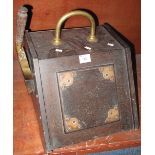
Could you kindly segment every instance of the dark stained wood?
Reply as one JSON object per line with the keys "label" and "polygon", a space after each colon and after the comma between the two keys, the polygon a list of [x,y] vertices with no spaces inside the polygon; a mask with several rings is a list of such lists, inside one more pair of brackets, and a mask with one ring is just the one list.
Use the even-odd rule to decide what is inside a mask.
{"label": "dark stained wood", "polygon": [[[107,22],[114,26],[115,28],[125,36],[135,45],[136,51],[138,54],[140,51],[141,47],[140,43],[141,33],[140,27],[141,23],[140,12],[141,5],[140,7],[141,1],[139,0],[125,0],[127,1],[121,0],[114,1],[112,0],[98,0],[94,1],[86,0],[72,0],[68,1],[64,0],[51,0],[53,1],[47,0],[40,1],[36,0],[14,0],[14,39],[15,41],[16,27],[16,13],[20,6],[25,4],[30,5],[33,7],[32,11],[33,13],[31,21],[30,28],[33,30],[38,30],[55,29],[56,24],[58,20],[63,14],[67,12],[78,8],[82,8],[90,10],[94,12],[98,18],[100,24]],[[85,18],[81,17],[74,18],[68,20],[66,24],[66,27],[78,27],[87,26],[89,25],[88,21]],[[14,53],[14,58],[17,58],[15,51]]]}
{"label": "dark stained wood", "polygon": [[[15,59],[14,64],[14,155],[45,155],[43,149],[39,132],[38,122],[37,121],[33,105],[31,98],[28,94],[25,86],[23,77],[20,69],[19,64]],[[134,130],[113,134],[110,136],[103,137],[92,140],[78,144],[63,148],[55,150],[52,154],[58,155],[63,154],[79,154],[77,155],[82,154],[97,152],[109,150],[124,148],[128,147],[139,146],[141,142],[141,136],[140,129],[136,130]],[[140,97],[141,87],[141,80],[140,76],[141,74],[140,67],[141,69],[140,59],[140,55],[137,55],[137,77],[138,89],[139,109],[140,112],[140,101],[141,95]]]}
{"label": "dark stained wood", "polygon": [[[58,148],[103,136],[109,135],[116,132],[138,128],[137,106],[136,102],[131,57],[131,49],[127,42],[117,34],[109,24],[105,24],[102,26],[96,26],[96,34],[97,42],[88,42],[86,38],[89,36],[89,28],[68,29],[62,30],[61,39],[62,37],[62,44],[58,46],[53,45],[51,41],[54,35],[53,31],[46,31],[26,32],[25,37],[26,46],[24,46],[26,53],[28,53],[28,58],[33,75],[33,79],[35,84],[35,90],[33,95],[36,99],[39,112],[39,119],[41,123],[41,132],[43,136],[45,149],[46,152],[50,152],[55,149]],[[91,61],[87,63],[83,63],[79,62],[79,55],[84,57],[85,53],[91,57]],[[58,48],[62,50],[62,52],[57,52]],[[88,46],[90,50],[86,49]]]}

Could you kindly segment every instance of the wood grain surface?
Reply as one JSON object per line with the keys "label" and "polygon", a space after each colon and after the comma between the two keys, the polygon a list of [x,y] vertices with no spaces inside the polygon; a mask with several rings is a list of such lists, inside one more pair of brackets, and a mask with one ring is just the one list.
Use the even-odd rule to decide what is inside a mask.
{"label": "wood grain surface", "polygon": [[[110,0],[14,0],[14,40],[15,42],[16,26],[16,13],[20,6],[25,5],[31,6],[32,10],[32,16],[31,21],[32,22],[27,25],[30,25],[30,29],[33,31],[38,30],[55,29],[57,21],[58,21],[61,16],[67,12],[72,10],[81,8],[89,10],[93,12],[98,17],[98,21],[101,25],[106,22],[110,24],[126,37],[135,45],[136,52],[140,54],[141,46],[141,16],[140,12],[141,6],[141,0],[116,0],[118,1]],[[89,24],[88,20],[86,18],[82,17],[78,16],[80,17],[73,17],[69,19],[66,23],[65,27],[77,27],[88,26]],[[17,59],[16,53],[14,51],[14,58]],[[31,12],[29,15],[31,16]]]}
{"label": "wood grain surface", "polygon": [[[31,98],[28,94],[25,86],[24,81],[19,64],[17,60],[14,60],[14,107],[13,105],[14,111],[14,119],[13,117],[14,123],[14,155],[46,155],[44,152],[39,132],[39,128],[33,105]],[[98,138],[94,140],[91,140],[74,145],[54,150],[54,152],[50,154],[53,155],[83,155],[89,153],[105,151],[136,146],[140,146],[141,142],[141,136],[140,129],[136,129],[138,130],[133,130],[125,132],[120,132],[109,136]],[[140,71],[141,65],[140,56],[139,53],[136,57],[137,63],[137,74],[138,94],[139,112],[140,110],[141,87],[141,69]]]}

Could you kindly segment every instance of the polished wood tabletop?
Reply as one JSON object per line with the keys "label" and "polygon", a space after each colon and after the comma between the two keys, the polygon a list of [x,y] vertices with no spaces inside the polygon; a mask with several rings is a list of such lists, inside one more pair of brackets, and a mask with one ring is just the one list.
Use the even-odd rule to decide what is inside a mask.
{"label": "polished wood tabletop", "polygon": [[[14,136],[14,155],[46,155],[43,148],[40,135],[39,132],[39,127],[36,116],[35,111],[31,97],[27,92],[27,91],[26,87],[24,83],[24,79],[18,62],[17,60],[14,60],[14,76],[13,74],[14,80],[13,79],[14,89],[14,97],[13,112],[14,110],[13,118],[14,124],[13,128]],[[139,129],[123,132],[116,133],[109,136],[99,138],[92,140],[91,140],[74,145],[54,150],[50,155],[81,155],[91,153],[117,149],[130,147],[139,146],[141,145],[141,138],[140,127]],[[137,78],[137,86],[138,90],[137,94],[138,98],[139,114],[140,116],[140,112],[141,84],[141,58],[140,60],[141,55],[139,54],[137,55],[136,56],[136,64],[137,72],[136,70]]]}

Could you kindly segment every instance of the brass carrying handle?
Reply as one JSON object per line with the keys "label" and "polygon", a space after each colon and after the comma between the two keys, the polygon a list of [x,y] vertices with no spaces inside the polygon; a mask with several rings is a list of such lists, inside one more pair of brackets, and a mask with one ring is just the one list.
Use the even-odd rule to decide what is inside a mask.
{"label": "brass carrying handle", "polygon": [[53,41],[52,42],[55,46],[56,44],[56,46],[61,44],[61,40],[60,35],[61,31],[61,27],[64,21],[73,16],[77,16],[79,15],[84,16],[88,18],[91,24],[91,27],[90,34],[87,39],[89,42],[97,42],[97,40],[95,34],[95,21],[93,17],[88,13],[84,11],[80,10],[75,10],[77,11],[72,11],[68,13],[67,13],[60,18],[56,26],[55,36]]}

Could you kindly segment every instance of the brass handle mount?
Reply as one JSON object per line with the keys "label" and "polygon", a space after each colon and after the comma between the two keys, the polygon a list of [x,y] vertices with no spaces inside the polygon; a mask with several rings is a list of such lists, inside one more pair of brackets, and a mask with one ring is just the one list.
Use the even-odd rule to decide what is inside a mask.
{"label": "brass handle mount", "polygon": [[53,44],[57,46],[61,44],[62,41],[61,40],[60,35],[61,31],[61,27],[64,21],[73,16],[80,16],[78,15],[84,16],[88,18],[91,24],[90,33],[90,34],[87,39],[89,42],[97,42],[97,39],[95,35],[95,21],[93,17],[88,13],[84,11],[80,10],[74,10],[76,11],[72,11],[67,13],[60,18],[56,26],[55,36],[53,40],[52,41]]}

